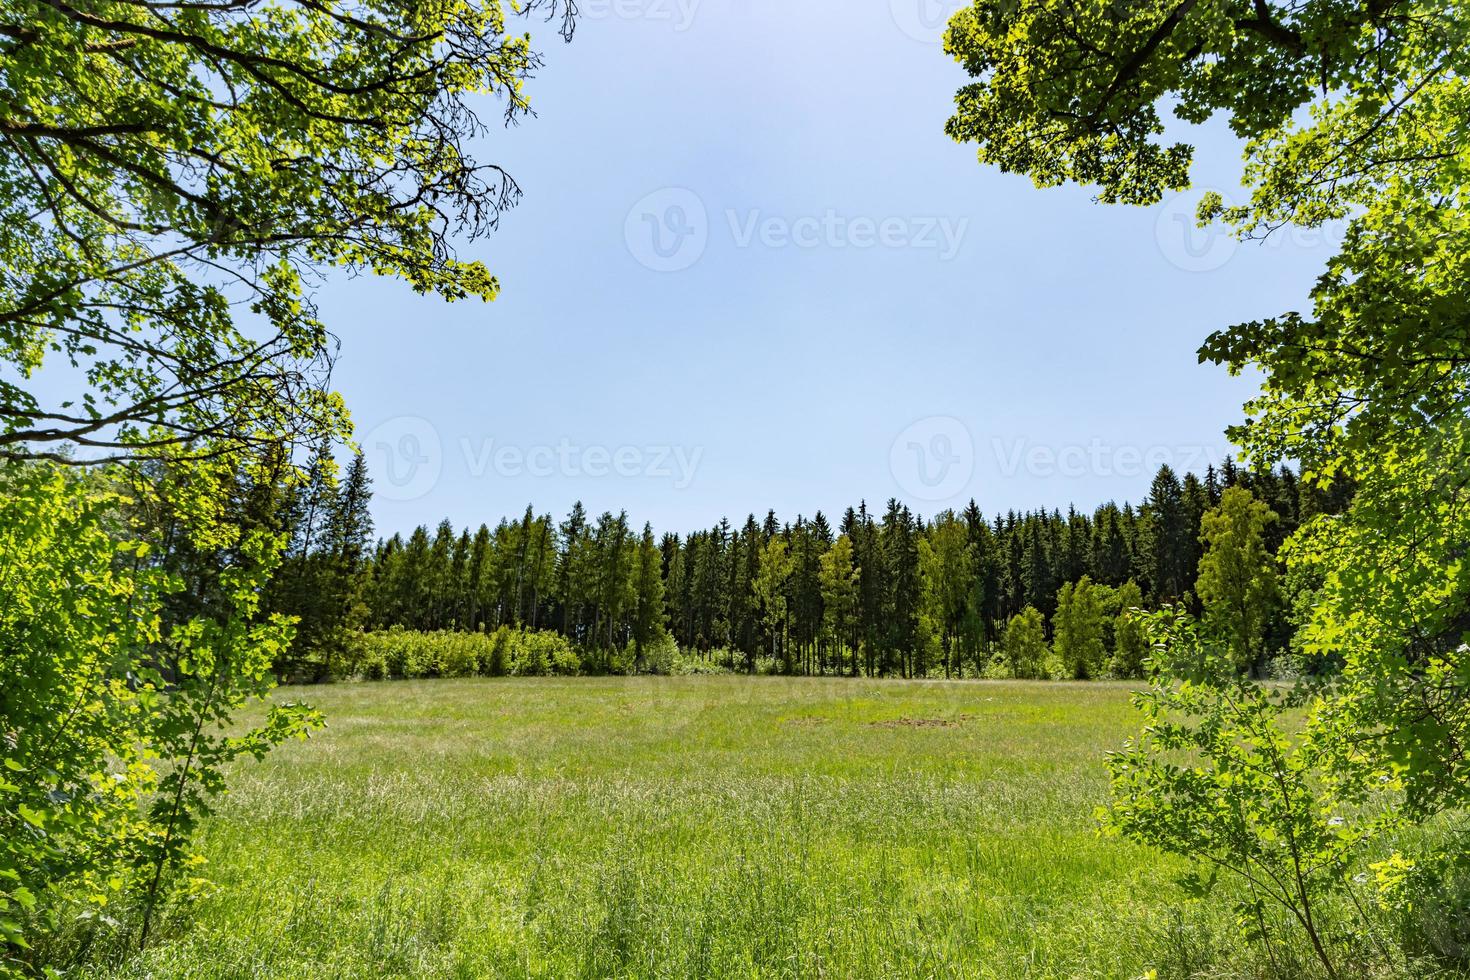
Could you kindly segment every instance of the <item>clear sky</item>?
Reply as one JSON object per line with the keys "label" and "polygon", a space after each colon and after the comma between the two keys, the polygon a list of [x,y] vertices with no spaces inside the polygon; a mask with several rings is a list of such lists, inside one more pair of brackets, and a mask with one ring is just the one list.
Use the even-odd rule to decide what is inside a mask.
{"label": "clear sky", "polygon": [[[1098,206],[1085,188],[1042,189],[984,166],[942,133],[955,88],[966,80],[937,44],[944,10],[931,0],[593,0],[570,46],[532,20],[548,65],[529,88],[537,116],[483,141],[480,158],[507,166],[526,194],[492,237],[464,248],[502,278],[499,301],[446,305],[389,280],[333,279],[317,297],[343,344],[337,377],[376,477],[375,520],[384,535],[448,517],[460,526],[517,514],[529,503],[560,518],[577,498],[593,513],[626,508],[634,521],[681,532],[772,508],[783,518],[899,496],[926,516],[974,497],[987,512],[1141,498],[1159,461],[1195,471],[1229,452],[1222,433],[1254,386],[1196,361],[1197,345],[1215,327],[1300,307],[1329,249],[1319,233],[1245,246],[1189,228],[1196,192],[1149,210]],[[1222,126],[1189,134],[1199,149],[1196,184],[1236,193],[1239,149]]]}

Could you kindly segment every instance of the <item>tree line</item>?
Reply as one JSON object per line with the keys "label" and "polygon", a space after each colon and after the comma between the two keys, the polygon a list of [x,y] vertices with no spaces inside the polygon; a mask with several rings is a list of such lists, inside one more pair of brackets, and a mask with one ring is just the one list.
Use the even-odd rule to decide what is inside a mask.
{"label": "tree line", "polygon": [[[1069,676],[1139,675],[1144,641],[1123,622],[1129,610],[1175,604],[1198,613],[1223,588],[1205,561],[1212,525],[1233,487],[1261,508],[1257,525],[1231,547],[1255,543],[1275,582],[1275,552],[1306,518],[1343,509],[1347,490],[1321,491],[1302,483],[1290,468],[1252,472],[1228,463],[1181,477],[1163,465],[1140,505],[1107,503],[1092,512],[1035,510],[986,516],[975,502],[925,518],[894,499],[878,514],[861,501],[834,522],[822,512],[783,521],[773,512],[682,534],[633,525],[625,511],[591,517],[579,501],[561,521],[528,505],[521,517],[462,529],[447,520],[371,542],[370,482],[360,455],[335,482],[328,447],[323,446],[307,468],[312,477],[279,508],[290,546],[269,598],[272,609],[299,618],[298,639],[281,672],[296,679],[324,678],[352,632],[388,630],[491,632],[499,628],[557,631],[581,651],[584,670],[603,671],[638,665],[652,646],[669,637],[686,653],[732,670],[756,671],[758,662],[785,673],[915,677],[969,675],[998,657],[1018,676],[1042,674],[1049,649]],[[1288,582],[1234,597],[1241,670],[1258,673],[1273,654],[1291,649],[1290,597],[1307,586]]]}

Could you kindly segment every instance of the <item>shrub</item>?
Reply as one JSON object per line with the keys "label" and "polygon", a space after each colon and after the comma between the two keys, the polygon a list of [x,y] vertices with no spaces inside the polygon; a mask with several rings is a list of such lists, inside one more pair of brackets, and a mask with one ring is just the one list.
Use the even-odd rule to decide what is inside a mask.
{"label": "shrub", "polygon": [[581,659],[569,642],[557,632],[531,631],[502,626],[491,633],[468,633],[451,631],[417,632],[394,627],[386,631],[359,633],[351,640],[341,661],[343,677],[371,680],[431,678],[435,677],[576,675],[581,669]]}
{"label": "shrub", "polygon": [[234,556],[220,574],[214,616],[179,620],[168,615],[165,602],[185,587],[143,543],[127,539],[128,501],[94,478],[77,478],[37,464],[0,469],[0,761],[0,976],[40,975],[43,966],[29,950],[38,936],[119,923],[127,941],[146,946],[152,914],[185,859],[196,821],[224,785],[224,766],[242,755],[262,756],[269,748],[319,722],[314,714],[291,704],[274,705],[258,729],[226,731],[234,711],[270,692],[269,666],[292,637],[283,618],[257,616],[259,589],[274,564],[276,541],[223,526],[190,533],[193,542]]}
{"label": "shrub", "polygon": [[512,645],[514,653],[515,673],[522,676],[574,675],[580,671],[581,659],[568,640],[558,633],[551,631],[519,631],[514,634]]}
{"label": "shrub", "polygon": [[665,631],[653,642],[647,645],[642,652],[641,672],[656,675],[669,675],[674,673],[675,664],[679,656],[678,646],[672,635]]}
{"label": "shrub", "polygon": [[514,632],[508,627],[503,626],[496,629],[489,637],[489,642],[484,646],[479,664],[480,673],[486,676],[501,677],[509,674],[511,657],[510,648]]}

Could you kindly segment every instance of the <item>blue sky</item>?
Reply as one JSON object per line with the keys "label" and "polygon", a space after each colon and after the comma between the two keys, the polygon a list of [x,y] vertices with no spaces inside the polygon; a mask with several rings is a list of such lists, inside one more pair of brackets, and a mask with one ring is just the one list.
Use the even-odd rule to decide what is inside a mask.
{"label": "blue sky", "polygon": [[[337,375],[377,479],[375,519],[384,534],[447,518],[464,525],[519,513],[529,502],[560,517],[576,499],[681,532],[772,507],[784,518],[897,496],[927,515],[974,497],[987,511],[1141,498],[1159,461],[1195,470],[1229,452],[1222,433],[1254,386],[1196,361],[1195,349],[1212,328],[1301,307],[1329,249],[1324,236],[1299,233],[1254,246],[1190,231],[1185,220],[1198,193],[1147,210],[1097,206],[1086,188],[1035,189],[1028,180],[986,168],[942,133],[954,91],[966,78],[937,45],[942,9],[931,0],[594,0],[569,46],[532,21],[548,64],[529,91],[538,116],[484,140],[479,157],[507,166],[526,194],[492,237],[463,247],[502,278],[503,296],[492,304],[442,304],[388,280],[333,279],[317,297],[343,344]],[[1199,149],[1196,185],[1236,193],[1239,149],[1221,125],[1187,134]]]}

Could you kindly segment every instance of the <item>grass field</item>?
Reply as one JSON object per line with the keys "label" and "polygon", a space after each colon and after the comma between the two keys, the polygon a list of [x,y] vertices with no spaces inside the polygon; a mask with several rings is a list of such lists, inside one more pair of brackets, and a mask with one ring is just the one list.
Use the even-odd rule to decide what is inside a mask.
{"label": "grass field", "polygon": [[1101,756],[1136,727],[1125,687],[1108,684],[962,683],[709,677],[681,678],[432,681],[337,686],[308,692],[331,720],[326,733],[239,769],[230,796],[203,836],[215,892],[170,921],[168,941],[127,965],[122,975],[144,977],[1136,977],[1167,953],[1167,921],[1182,900],[1162,859],[1096,833],[1091,812],[1107,795]]}

